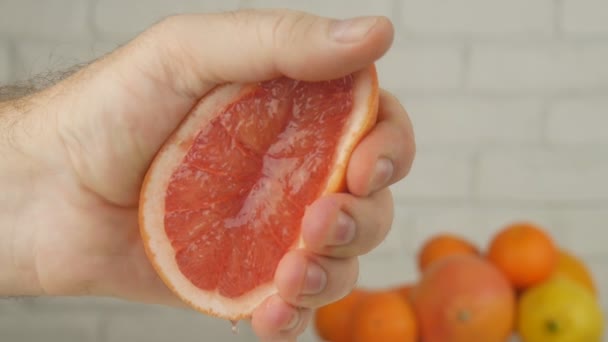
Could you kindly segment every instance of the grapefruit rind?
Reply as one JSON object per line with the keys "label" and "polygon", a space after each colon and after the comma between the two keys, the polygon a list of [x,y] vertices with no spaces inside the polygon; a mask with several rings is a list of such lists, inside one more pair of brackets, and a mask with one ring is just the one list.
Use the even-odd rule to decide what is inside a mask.
{"label": "grapefruit rind", "polygon": [[[214,118],[213,114],[220,112],[226,105],[236,100],[250,89],[251,85],[245,84],[230,84],[217,87],[200,101],[160,150],[151,165],[144,180],[140,197],[139,220],[140,231],[147,256],[159,276],[169,289],[184,302],[198,311],[214,316],[234,320],[249,318],[255,308],[269,296],[277,292],[273,283],[266,283],[236,298],[228,298],[221,295],[217,291],[206,291],[195,286],[181,273],[175,258],[175,252],[164,228],[165,199],[164,195],[173,172],[181,163],[197,133]],[[346,188],[345,173],[350,156],[356,145],[375,124],[377,116],[379,97],[379,90],[376,69],[372,66],[354,74],[353,109],[346,123],[345,133],[338,142],[334,165],[326,183],[321,188],[323,194],[342,191]],[[298,247],[304,246],[301,237],[296,243]]]}

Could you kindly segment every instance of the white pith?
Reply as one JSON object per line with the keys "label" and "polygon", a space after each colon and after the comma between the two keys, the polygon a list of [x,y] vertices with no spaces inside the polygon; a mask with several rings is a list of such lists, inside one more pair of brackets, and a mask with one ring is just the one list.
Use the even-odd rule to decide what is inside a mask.
{"label": "white pith", "polygon": [[[215,292],[204,291],[195,286],[181,273],[175,259],[175,252],[164,231],[164,196],[171,176],[175,168],[180,165],[188,149],[180,145],[191,140],[213,117],[224,106],[238,96],[246,85],[233,84],[221,87],[202,100],[176,132],[171,143],[166,145],[156,159],[148,172],[146,185],[142,193],[141,208],[142,213],[140,221],[143,233],[148,236],[147,247],[149,256],[164,280],[182,299],[198,310],[229,319],[237,319],[250,316],[254,309],[265,299],[277,291],[272,283],[265,284],[237,298],[226,298]],[[353,106],[354,112],[348,122],[347,135],[342,136],[337,148],[338,152],[334,165],[346,165],[349,156],[352,149],[353,139],[361,134],[358,128],[366,123],[370,103],[377,100],[373,98],[372,87],[374,74],[369,68],[355,75],[354,101]],[[325,184],[337,184],[344,175],[340,172],[334,172]],[[298,246],[304,245],[300,239]],[[336,170],[345,170],[343,166]]]}

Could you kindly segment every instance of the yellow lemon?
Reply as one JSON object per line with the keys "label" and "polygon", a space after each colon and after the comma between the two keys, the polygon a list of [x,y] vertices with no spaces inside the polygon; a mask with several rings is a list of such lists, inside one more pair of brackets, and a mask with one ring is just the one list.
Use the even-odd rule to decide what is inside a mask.
{"label": "yellow lemon", "polygon": [[518,305],[518,316],[517,329],[524,342],[601,342],[603,331],[603,315],[595,296],[584,286],[566,277],[556,276],[547,281],[528,289],[523,293]]}

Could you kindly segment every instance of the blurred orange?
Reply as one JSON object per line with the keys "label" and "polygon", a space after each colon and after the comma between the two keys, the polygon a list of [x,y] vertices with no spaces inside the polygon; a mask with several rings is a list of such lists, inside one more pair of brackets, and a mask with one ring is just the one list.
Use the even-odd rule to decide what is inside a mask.
{"label": "blurred orange", "polygon": [[409,302],[411,301],[411,296],[413,289],[415,285],[410,283],[407,283],[402,285],[392,288],[392,291],[398,294],[404,299]]}
{"label": "blurred orange", "polygon": [[360,289],[354,289],[350,294],[337,301],[319,308],[315,311],[314,324],[315,328],[319,337],[326,341],[337,342],[347,342],[351,341],[350,336],[352,329],[350,325],[351,316],[356,306],[359,302],[368,292]]}
{"label": "blurred orange", "polygon": [[397,341],[402,342],[418,342],[418,328],[415,313],[409,301],[403,300],[402,296],[393,291],[378,291],[363,297],[353,313],[350,329],[352,332],[352,337],[351,341],[356,342]]}
{"label": "blurred orange", "polygon": [[421,248],[418,257],[418,266],[420,271],[424,272],[427,267],[431,264],[446,257],[454,255],[479,255],[479,250],[474,244],[461,237],[451,234],[443,233],[435,236],[426,241]]}
{"label": "blurred orange", "polygon": [[549,234],[540,227],[531,223],[525,222],[519,222],[507,226],[497,233],[490,244],[487,257],[491,261],[502,271],[517,289],[524,289],[548,279],[554,273],[558,259],[558,252],[557,248]]}

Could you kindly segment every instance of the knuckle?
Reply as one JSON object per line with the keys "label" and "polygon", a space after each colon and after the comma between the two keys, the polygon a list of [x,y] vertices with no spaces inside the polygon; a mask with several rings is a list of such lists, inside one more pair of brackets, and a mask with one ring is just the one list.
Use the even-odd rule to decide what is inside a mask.
{"label": "knuckle", "polygon": [[298,39],[312,28],[314,24],[314,17],[305,12],[289,10],[276,12],[274,21],[271,26],[271,36],[274,47],[279,49]]}

